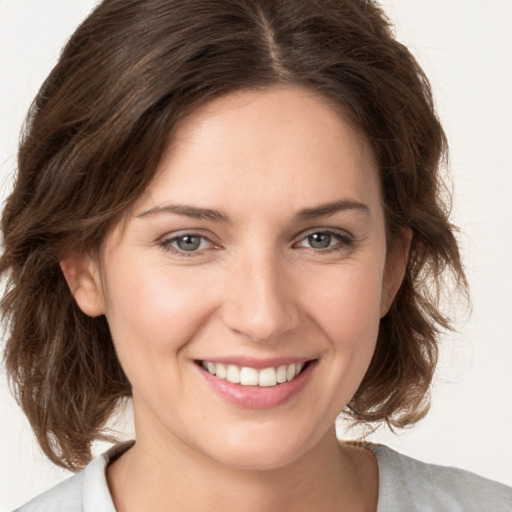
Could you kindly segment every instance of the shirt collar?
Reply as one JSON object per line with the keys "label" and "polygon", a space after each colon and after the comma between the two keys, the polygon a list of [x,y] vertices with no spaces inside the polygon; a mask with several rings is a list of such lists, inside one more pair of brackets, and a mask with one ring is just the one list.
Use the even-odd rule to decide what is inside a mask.
{"label": "shirt collar", "polygon": [[108,486],[106,475],[106,469],[109,463],[114,460],[133,446],[134,441],[128,441],[114,446],[103,454],[95,458],[88,464],[84,470],[83,491],[83,512],[116,512]]}

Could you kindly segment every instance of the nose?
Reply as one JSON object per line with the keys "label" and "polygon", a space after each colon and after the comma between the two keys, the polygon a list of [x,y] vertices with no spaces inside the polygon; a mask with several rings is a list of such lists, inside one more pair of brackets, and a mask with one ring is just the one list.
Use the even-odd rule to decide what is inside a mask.
{"label": "nose", "polygon": [[291,270],[288,265],[283,264],[279,257],[269,250],[242,256],[230,267],[226,285],[222,317],[226,326],[233,331],[242,334],[253,341],[264,342],[272,342],[297,328],[300,320],[300,310],[298,302],[299,297],[294,288]]}

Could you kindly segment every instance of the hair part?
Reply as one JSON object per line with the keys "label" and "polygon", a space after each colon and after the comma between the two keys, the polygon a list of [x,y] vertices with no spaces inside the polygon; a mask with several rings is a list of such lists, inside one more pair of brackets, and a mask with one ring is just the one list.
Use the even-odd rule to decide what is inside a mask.
{"label": "hair part", "polygon": [[1,307],[10,332],[5,346],[5,361],[10,382],[45,454],[55,463],[75,471],[90,460],[91,443],[97,439],[111,439],[104,428],[120,399],[131,395],[131,388],[117,358],[105,317],[89,318],[76,306],[58,263],[68,251],[99,251],[107,233],[147,187],[180,119],[200,104],[240,89],[262,89],[280,85],[299,85],[315,91],[335,105],[367,136],[381,175],[387,229],[391,244],[405,228],[413,232],[405,280],[388,314],[382,319],[375,353],[362,383],[345,411],[357,422],[384,422],[393,427],[403,427],[419,420],[428,410],[428,391],[436,364],[439,333],[451,325],[438,306],[445,272],[451,271],[460,290],[466,291],[466,282],[449,213],[449,201],[443,202],[440,168],[447,151],[446,138],[437,117],[428,80],[410,52],[393,38],[391,26],[377,2],[360,0],[104,0],[73,34],[29,111],[19,151],[17,179],[2,216],[4,249],[0,262],[0,273],[8,279]]}

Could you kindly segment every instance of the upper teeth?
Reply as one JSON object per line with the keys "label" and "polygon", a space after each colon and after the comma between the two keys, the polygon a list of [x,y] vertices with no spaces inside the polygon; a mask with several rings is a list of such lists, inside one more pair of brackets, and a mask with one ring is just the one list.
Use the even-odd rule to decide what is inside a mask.
{"label": "upper teeth", "polygon": [[211,374],[215,375],[219,378],[224,379],[232,383],[238,383],[242,385],[247,385],[267,387],[274,386],[279,383],[283,383],[294,379],[300,372],[305,364],[301,363],[295,363],[287,365],[282,365],[276,368],[270,367],[259,370],[249,367],[240,367],[236,365],[210,362],[203,361],[201,366]]}

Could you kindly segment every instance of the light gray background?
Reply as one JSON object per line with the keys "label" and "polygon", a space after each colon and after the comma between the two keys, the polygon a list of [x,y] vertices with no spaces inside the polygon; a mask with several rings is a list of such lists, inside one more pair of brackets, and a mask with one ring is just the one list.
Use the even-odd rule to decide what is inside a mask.
{"label": "light gray background", "polygon": [[[443,338],[441,362],[433,390],[433,407],[428,417],[415,428],[396,437],[381,429],[370,438],[388,444],[407,454],[429,461],[462,467],[512,485],[512,338],[510,331],[512,312],[512,125],[512,68],[510,55],[512,47],[512,0],[384,0],[382,4],[397,26],[398,37],[412,49],[432,81],[438,105],[451,145],[451,165],[455,190],[454,220],[463,230],[463,251],[472,290],[473,308],[471,318],[461,312],[458,325],[459,333]],[[0,0],[0,194],[2,198],[9,192],[15,161],[16,145],[24,115],[35,93],[57,59],[60,49],[75,27],[96,3],[92,0]],[[0,382],[0,512],[18,505],[65,477],[66,473],[44,460],[33,440],[29,426],[9,394],[2,371]],[[339,435],[355,436],[357,432],[347,433],[340,424]],[[126,436],[130,436],[129,420],[123,420]]]}

